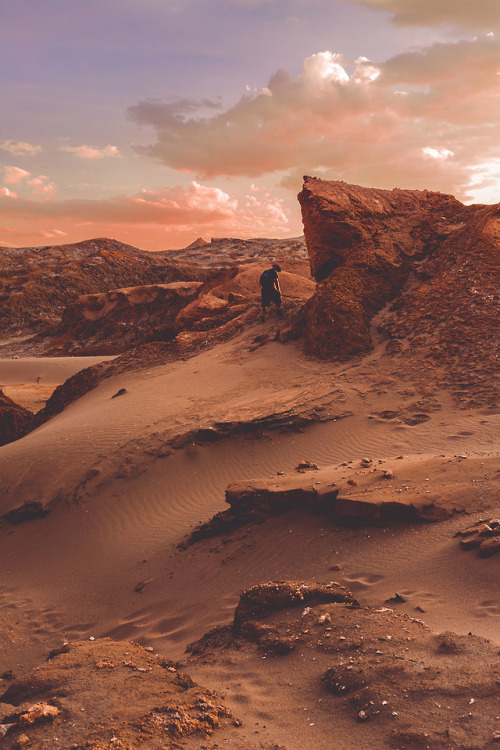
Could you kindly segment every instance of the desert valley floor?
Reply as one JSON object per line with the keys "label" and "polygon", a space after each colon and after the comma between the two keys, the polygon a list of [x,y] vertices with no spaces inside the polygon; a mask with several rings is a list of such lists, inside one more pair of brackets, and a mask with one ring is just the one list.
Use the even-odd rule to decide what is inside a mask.
{"label": "desert valley floor", "polygon": [[[303,241],[197,241],[174,259],[103,239],[49,248],[0,248],[5,293],[0,298],[0,542],[0,747],[10,750],[116,750],[313,750],[494,750],[500,741],[500,416],[498,407],[497,314],[498,207],[462,206],[453,197],[422,191],[378,191],[308,178],[301,196],[309,260]],[[259,319],[258,276],[277,255],[283,267],[284,314]]]}
{"label": "desert valley floor", "polygon": [[[28,503],[60,498],[44,518],[3,527],[0,549],[2,576],[2,675],[19,675],[41,663],[62,642],[107,636],[134,641],[180,662],[195,680],[223,694],[230,709],[254,732],[287,748],[301,747],[306,733],[309,746],[351,747],[348,733],[339,745],[321,745],[324,733],[332,731],[329,720],[309,721],[313,706],[293,725],[286,712],[295,712],[296,693],[283,687],[269,705],[269,691],[275,692],[275,666],[244,665],[243,671],[222,663],[205,665],[184,654],[186,646],[217,625],[230,623],[241,591],[261,582],[285,580],[337,582],[347,586],[363,605],[394,611],[425,622],[435,632],[473,633],[500,645],[500,599],[498,587],[500,556],[486,559],[460,549],[455,532],[493,513],[491,488],[497,475],[499,416],[489,410],[454,410],[444,392],[417,424],[408,424],[401,418],[420,395],[406,382],[373,366],[378,354],[342,367],[304,357],[297,345],[271,342],[255,347],[252,343],[272,321],[187,360],[109,378],[34,432],[2,449],[0,466],[4,512],[21,497]],[[388,468],[395,473],[391,480],[376,479],[379,494],[410,488],[434,498],[470,482],[478,488],[472,513],[431,524],[411,523],[345,528],[329,518],[298,508],[222,535],[179,548],[196,524],[224,509],[224,491],[229,482],[289,473],[305,458],[321,467],[345,463],[345,477]],[[0,371],[5,388],[27,404],[85,363],[85,360],[3,359]],[[221,423],[236,425],[232,435],[196,438],[187,433]],[[289,675],[306,689],[310,675],[297,673],[296,664]],[[451,465],[452,481],[443,487],[442,472]],[[385,604],[397,592],[405,602]],[[361,468],[362,458],[372,459],[370,468]],[[276,716],[274,700],[284,704]],[[242,726],[235,736],[248,734]]]}

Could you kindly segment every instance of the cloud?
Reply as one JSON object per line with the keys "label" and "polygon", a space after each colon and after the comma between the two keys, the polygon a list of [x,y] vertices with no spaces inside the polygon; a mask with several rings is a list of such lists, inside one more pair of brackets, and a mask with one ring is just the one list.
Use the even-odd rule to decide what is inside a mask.
{"label": "cloud", "polygon": [[[156,132],[156,142],[146,146],[135,146],[136,152],[172,168],[199,176],[203,179],[224,175],[252,178],[272,172],[326,172],[337,179],[380,187],[418,187],[453,192],[464,199],[475,165],[500,157],[500,85],[500,45],[496,37],[489,35],[470,41],[435,45],[396,56],[384,62],[375,63],[362,56],[350,65],[340,55],[329,51],[317,53],[305,59],[300,75],[295,79],[282,69],[273,75],[264,91],[247,92],[232,108],[207,116],[176,108],[175,102],[146,101],[129,108],[129,116],[138,123],[151,126]],[[430,159],[428,149],[447,154],[447,159]]]}
{"label": "cloud", "polygon": [[498,0],[436,0],[345,0],[343,1],[390,13],[394,23],[400,26],[448,26],[474,30],[489,30],[499,28],[500,24],[500,14]]}
{"label": "cloud", "polygon": [[30,172],[14,166],[6,166],[4,169],[4,181],[8,184],[17,184],[21,182],[25,179],[31,176]]}
{"label": "cloud", "polygon": [[60,147],[60,151],[71,153],[79,158],[86,159],[98,159],[108,157],[121,157],[117,146],[112,145],[108,145],[101,149],[93,146],[83,145],[74,147],[65,145]]}
{"label": "cloud", "polygon": [[9,152],[15,155],[30,155],[28,156],[34,155],[42,150],[42,146],[36,145],[36,146],[28,143],[10,139],[6,140],[0,141],[0,148]]}
{"label": "cloud", "polygon": [[56,192],[56,186],[54,182],[48,182],[49,178],[43,174],[38,177],[27,180],[26,184],[33,187],[32,194],[35,195],[42,195],[48,198],[54,196]]}
{"label": "cloud", "polygon": [[0,196],[9,197],[7,198],[16,199],[18,198],[18,194],[6,187],[1,187],[0,190]]}
{"label": "cloud", "polygon": [[[188,187],[171,187],[154,190],[147,189],[130,196],[114,196],[106,200],[61,200],[41,201],[22,199],[10,201],[7,194],[0,191],[0,220],[10,224],[19,222],[19,241],[36,244],[37,237],[45,237],[44,232],[64,232],[70,237],[83,239],[93,236],[120,236],[141,246],[147,246],[157,249],[190,243],[195,236],[205,235],[254,236],[259,233],[274,236],[288,232],[289,214],[282,200],[274,196],[266,189],[258,188],[241,201],[218,187],[207,186],[193,180]],[[26,227],[31,227],[31,234],[26,235]]]}

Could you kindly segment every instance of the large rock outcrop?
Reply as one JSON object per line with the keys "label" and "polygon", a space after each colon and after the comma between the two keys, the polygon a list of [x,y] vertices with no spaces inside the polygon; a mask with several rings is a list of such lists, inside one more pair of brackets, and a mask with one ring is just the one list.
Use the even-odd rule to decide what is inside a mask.
{"label": "large rock outcrop", "polygon": [[[452,196],[420,190],[378,190],[306,177],[303,189],[299,196],[312,272],[318,283],[317,291],[304,309],[304,325],[308,350],[323,357],[343,358],[369,350],[372,345],[370,326],[373,316],[395,297],[394,316],[385,324],[384,333],[389,339],[404,336],[430,336],[437,348],[434,354],[442,360],[465,353],[468,360],[473,361],[485,338],[490,348],[494,334],[494,304],[498,297],[494,276],[500,256],[499,206],[465,206]],[[448,344],[455,347],[454,351],[443,352]],[[404,287],[412,271],[411,285]]]}
{"label": "large rock outcrop", "polygon": [[145,285],[112,290],[98,294],[83,295],[65,309],[63,313],[60,333],[56,339],[49,347],[47,353],[54,354],[68,353],[81,355],[122,353],[139,344],[155,340],[170,340],[175,334],[174,320],[182,308],[188,304],[195,294],[201,282],[187,282],[179,281],[166,284]]}

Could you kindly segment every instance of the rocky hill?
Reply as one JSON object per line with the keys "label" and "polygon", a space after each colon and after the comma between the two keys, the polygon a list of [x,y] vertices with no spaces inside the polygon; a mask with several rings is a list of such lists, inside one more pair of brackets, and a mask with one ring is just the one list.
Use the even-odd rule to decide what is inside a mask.
{"label": "rocky hill", "polygon": [[308,351],[322,357],[341,359],[370,351],[373,346],[373,317],[388,305],[392,305],[380,321],[378,331],[387,341],[387,355],[400,355],[424,376],[431,369],[439,383],[452,389],[457,399],[469,404],[494,403],[498,394],[497,366],[500,239],[500,206],[464,206],[452,196],[425,191],[372,189],[307,177],[299,197],[312,272],[318,283],[316,292],[304,309],[302,325]]}
{"label": "rocky hill", "polygon": [[304,236],[295,238],[277,239],[254,238],[256,239],[215,238],[208,242],[199,238],[184,249],[166,251],[157,254],[170,259],[199,264],[205,267],[219,268],[253,262],[307,261],[308,257]]}
{"label": "rocky hill", "polygon": [[157,254],[144,251],[111,239],[94,239],[73,244],[55,246],[20,248],[0,247],[0,338],[24,335],[47,330],[60,323],[64,308],[75,301],[79,295],[100,293],[123,287],[151,284],[162,284],[178,281],[204,280],[206,272],[178,261],[169,261]]}

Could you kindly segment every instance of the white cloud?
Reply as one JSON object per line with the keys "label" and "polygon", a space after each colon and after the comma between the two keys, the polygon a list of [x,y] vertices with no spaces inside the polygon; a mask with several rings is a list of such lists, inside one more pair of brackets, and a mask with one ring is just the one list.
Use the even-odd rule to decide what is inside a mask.
{"label": "white cloud", "polygon": [[15,155],[30,155],[28,156],[34,155],[42,150],[42,147],[38,145],[33,145],[28,143],[10,139],[6,140],[0,141],[0,148],[9,152]]}
{"label": "white cloud", "polygon": [[118,147],[113,145],[108,145],[103,148],[99,148],[87,145],[83,145],[74,147],[65,145],[60,147],[60,151],[71,153],[79,158],[86,159],[98,159],[108,157],[121,157]]}
{"label": "white cloud", "polygon": [[7,198],[16,199],[18,198],[18,194],[6,187],[1,187],[0,190],[0,196],[9,197]]}
{"label": "white cloud", "polygon": [[7,184],[17,184],[21,182],[25,179],[31,176],[30,172],[14,166],[6,166],[4,169],[4,179]]}
{"label": "white cloud", "polygon": [[434,159],[441,160],[447,159],[453,157],[454,153],[448,149],[442,148],[437,149],[430,147],[426,147],[422,149],[425,154],[430,157]]}
{"label": "white cloud", "polygon": [[[175,169],[205,178],[220,175],[254,177],[274,172],[309,173],[324,169],[330,178],[379,187],[408,187],[436,189],[466,198],[472,170],[475,165],[500,157],[500,91],[497,74],[500,69],[500,44],[496,37],[484,36],[475,40],[435,45],[396,56],[384,62],[374,62],[360,56],[351,66],[338,54],[328,51],[309,56],[296,80],[282,69],[272,76],[264,93],[247,93],[233,107],[210,116],[199,115],[192,109],[177,109],[174,102],[145,101],[129,109],[131,118],[144,125],[150,125],[156,132],[156,141],[148,146],[135,146],[137,152]],[[295,178],[289,184],[297,186]]]}

